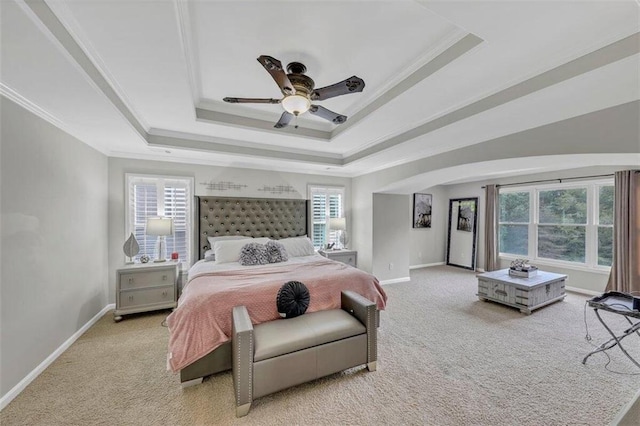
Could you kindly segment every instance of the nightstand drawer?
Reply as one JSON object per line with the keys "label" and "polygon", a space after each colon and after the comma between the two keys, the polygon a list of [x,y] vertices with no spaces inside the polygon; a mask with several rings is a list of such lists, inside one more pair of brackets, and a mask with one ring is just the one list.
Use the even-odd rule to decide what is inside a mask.
{"label": "nightstand drawer", "polygon": [[353,250],[342,249],[340,250],[320,250],[318,253],[323,256],[332,260],[340,262],[357,268],[357,251]]}
{"label": "nightstand drawer", "polygon": [[119,309],[128,308],[144,305],[149,305],[174,302],[175,300],[175,294],[174,296],[175,288],[173,284],[168,286],[128,291],[123,291],[119,293],[120,301],[118,305]]}
{"label": "nightstand drawer", "polygon": [[352,254],[347,254],[343,255],[334,255],[329,258],[337,261],[347,264],[351,266],[356,267],[356,256]]}
{"label": "nightstand drawer", "polygon": [[120,289],[123,290],[149,287],[163,285],[173,285],[176,279],[174,272],[175,271],[167,269],[168,270],[152,271],[147,271],[129,272],[121,273],[120,278]]}

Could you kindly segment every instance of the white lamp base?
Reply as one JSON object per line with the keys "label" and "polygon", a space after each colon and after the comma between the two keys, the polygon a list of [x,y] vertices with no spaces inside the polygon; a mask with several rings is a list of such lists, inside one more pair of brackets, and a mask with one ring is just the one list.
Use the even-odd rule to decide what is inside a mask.
{"label": "white lamp base", "polygon": [[158,239],[156,247],[156,259],[152,262],[156,263],[160,263],[166,261],[166,259],[165,236],[159,236]]}

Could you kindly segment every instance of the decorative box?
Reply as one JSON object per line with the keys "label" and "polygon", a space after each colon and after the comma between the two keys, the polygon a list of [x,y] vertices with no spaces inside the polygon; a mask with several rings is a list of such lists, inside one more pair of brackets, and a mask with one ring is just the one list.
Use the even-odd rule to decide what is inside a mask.
{"label": "decorative box", "polygon": [[511,276],[525,278],[530,278],[536,275],[537,273],[537,268],[531,268],[527,270],[521,270],[509,269],[509,275]]}

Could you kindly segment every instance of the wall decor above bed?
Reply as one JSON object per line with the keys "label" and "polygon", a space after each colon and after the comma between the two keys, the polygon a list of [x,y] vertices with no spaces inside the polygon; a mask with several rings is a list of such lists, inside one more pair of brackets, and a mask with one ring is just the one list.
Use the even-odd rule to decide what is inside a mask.
{"label": "wall decor above bed", "polygon": [[262,188],[258,188],[258,191],[264,192],[268,192],[272,194],[292,193],[296,193],[298,192],[293,186],[289,185],[279,185],[273,186],[263,185],[263,187]]}
{"label": "wall decor above bed", "polygon": [[207,237],[228,236],[235,235],[253,237],[266,237],[277,239],[306,235],[308,231],[308,200],[296,199],[252,198],[205,196],[196,197],[197,231],[198,235],[194,239],[198,245],[196,252],[199,253],[199,259],[203,259],[206,251],[211,249]]}
{"label": "wall decor above bed", "polygon": [[240,184],[228,181],[220,181],[216,182],[212,180],[208,182],[202,182],[198,185],[204,185],[205,189],[213,191],[213,190],[220,191],[233,190],[240,191],[248,187],[248,185]]}

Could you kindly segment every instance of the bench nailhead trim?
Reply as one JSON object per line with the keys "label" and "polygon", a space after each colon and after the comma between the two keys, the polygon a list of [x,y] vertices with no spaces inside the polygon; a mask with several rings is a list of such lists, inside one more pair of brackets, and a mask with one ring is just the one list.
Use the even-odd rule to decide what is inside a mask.
{"label": "bench nailhead trim", "polygon": [[[241,371],[240,367],[241,365],[241,355],[243,344],[243,333],[238,333],[238,338],[239,342],[238,347],[236,361],[236,370],[238,373],[236,379],[237,386],[236,387],[236,399],[237,405],[241,405],[240,393],[241,391],[241,383],[240,379]],[[252,383],[253,361],[252,357],[253,351],[253,343],[252,334],[249,334],[249,374],[248,379],[249,389],[248,402],[252,402]]]}

